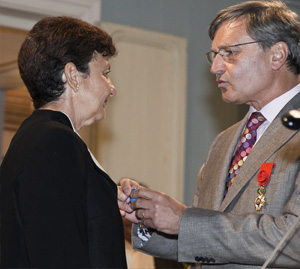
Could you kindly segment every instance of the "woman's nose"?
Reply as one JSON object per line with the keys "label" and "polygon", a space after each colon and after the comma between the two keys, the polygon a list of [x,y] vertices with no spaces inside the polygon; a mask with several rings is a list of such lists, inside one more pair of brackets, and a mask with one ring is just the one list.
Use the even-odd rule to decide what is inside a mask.
{"label": "woman's nose", "polygon": [[110,96],[112,96],[112,97],[116,95],[117,93],[116,89],[114,85],[109,78],[109,83],[110,89],[111,91]]}

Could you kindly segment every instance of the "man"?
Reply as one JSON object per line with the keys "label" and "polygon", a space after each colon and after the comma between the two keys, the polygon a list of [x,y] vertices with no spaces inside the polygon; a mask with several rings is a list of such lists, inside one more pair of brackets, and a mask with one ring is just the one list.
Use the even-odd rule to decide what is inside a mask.
{"label": "man", "polygon": [[[211,64],[211,72],[216,75],[216,80],[224,101],[235,104],[249,104],[249,112],[244,119],[218,135],[210,147],[206,160],[199,173],[199,177],[192,207],[188,207],[162,193],[139,187],[136,183],[128,179],[123,179],[119,193],[119,204],[121,211],[125,217],[135,222],[141,219],[142,224],[155,230],[143,232],[135,223],[133,227],[133,246],[145,253],[186,262],[200,262],[204,268],[260,268],[270,256],[281,239],[297,219],[300,212],[300,132],[285,128],[281,122],[281,116],[289,110],[299,108],[300,104],[300,88],[298,76],[300,72],[300,24],[298,16],[287,8],[282,2],[250,1],[233,6],[219,12],[209,29],[209,34],[212,41],[211,52],[207,53],[208,60]],[[297,228],[268,266],[279,268],[300,268],[300,233]],[[129,195],[140,198],[129,204]],[[133,187],[138,189],[130,194]],[[135,215],[129,213],[136,209]]]}

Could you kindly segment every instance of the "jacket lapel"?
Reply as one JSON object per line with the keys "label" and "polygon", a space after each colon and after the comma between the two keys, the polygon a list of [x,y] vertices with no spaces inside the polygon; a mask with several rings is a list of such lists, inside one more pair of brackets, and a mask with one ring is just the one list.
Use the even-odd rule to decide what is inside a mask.
{"label": "jacket lapel", "polygon": [[[231,187],[230,187],[226,196],[222,202],[219,210],[224,211],[235,198],[240,195],[242,190],[248,183],[256,174],[259,170],[262,163],[266,163],[271,156],[280,148],[292,138],[298,131],[288,129],[282,125],[281,116],[286,112],[299,106],[300,102],[300,94],[297,94],[282,110],[267,129],[259,140],[254,147],[236,177],[234,182]],[[242,128],[246,123],[246,116],[241,124]],[[234,140],[235,142],[238,140]]]}
{"label": "jacket lapel", "polygon": [[[208,152],[208,160],[205,164],[205,168],[201,172],[201,178],[198,183],[198,187],[195,193],[194,199],[194,205],[215,210],[219,210],[219,209],[224,197],[225,180],[228,172],[231,159],[227,156],[232,156],[236,146],[238,140],[245,124],[247,120],[247,116],[243,120],[237,123],[224,132],[228,132],[228,135],[220,135],[218,139],[216,144],[211,146],[210,152]],[[205,192],[200,191],[205,188]],[[199,190],[201,193],[197,194]]]}
{"label": "jacket lapel", "polygon": [[257,143],[248,157],[247,160],[240,170],[234,182],[230,188],[224,200],[223,201],[219,210],[224,211],[227,207],[233,200],[236,196],[240,195],[241,191],[252,178],[256,176],[260,168],[262,163],[267,163],[269,158],[291,138],[297,131],[286,129],[282,124],[280,119],[276,118],[265,132],[261,139]]}

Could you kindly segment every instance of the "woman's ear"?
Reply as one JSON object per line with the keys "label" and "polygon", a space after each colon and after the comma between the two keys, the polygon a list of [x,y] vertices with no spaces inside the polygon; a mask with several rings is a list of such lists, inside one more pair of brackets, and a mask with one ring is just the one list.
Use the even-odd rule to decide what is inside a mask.
{"label": "woman's ear", "polygon": [[74,63],[70,62],[66,64],[64,69],[64,73],[67,85],[68,83],[69,87],[71,87],[74,92],[77,92],[79,88],[80,76],[80,75]]}
{"label": "woman's ear", "polygon": [[286,43],[281,41],[282,42],[278,42],[271,47],[271,54],[272,68],[275,70],[277,70],[281,68],[285,63],[289,53],[289,49],[287,44]]}

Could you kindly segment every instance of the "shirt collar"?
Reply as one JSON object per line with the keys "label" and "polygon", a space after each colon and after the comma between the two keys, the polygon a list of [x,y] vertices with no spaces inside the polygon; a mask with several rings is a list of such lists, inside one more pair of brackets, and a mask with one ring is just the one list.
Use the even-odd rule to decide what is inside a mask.
{"label": "shirt collar", "polygon": [[[282,109],[294,96],[300,92],[300,84],[298,84],[298,85],[278,97],[274,99],[262,108],[260,111],[270,124]],[[249,111],[249,118],[252,113],[257,111],[254,107],[250,106]]]}

